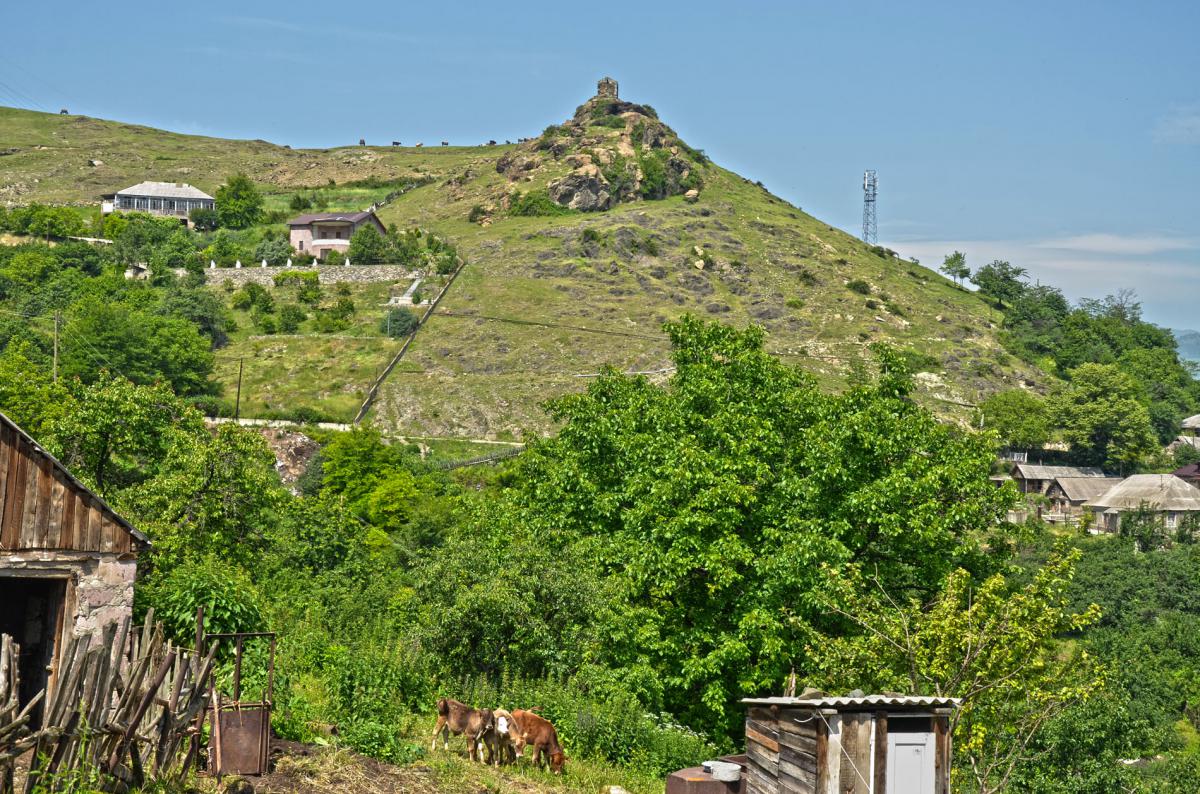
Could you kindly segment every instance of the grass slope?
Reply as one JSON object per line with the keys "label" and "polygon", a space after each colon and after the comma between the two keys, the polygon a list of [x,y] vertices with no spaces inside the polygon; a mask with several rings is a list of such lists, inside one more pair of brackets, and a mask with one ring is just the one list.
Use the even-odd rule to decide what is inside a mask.
{"label": "grass slope", "polygon": [[[997,340],[998,314],[981,299],[925,267],[878,252],[725,169],[710,164],[701,169],[704,185],[695,204],[678,197],[621,204],[608,211],[518,218],[506,212],[514,191],[539,191],[570,172],[583,152],[628,150],[629,130],[596,127],[579,130],[566,151],[550,152],[532,142],[520,146],[290,150],[259,141],[230,141],[181,135],[91,119],[0,109],[0,138],[17,151],[0,158],[0,201],[87,202],[97,195],[144,179],[187,180],[211,192],[233,170],[244,170],[282,202],[292,191],[372,177],[428,180],[382,209],[384,223],[429,228],[453,240],[469,264],[381,391],[370,419],[395,433],[506,439],[551,430],[540,406],[549,397],[580,388],[605,364],[632,371],[660,370],[668,364],[668,346],[660,324],[688,312],[740,325],[753,322],[766,328],[770,349],[808,369],[830,388],[844,384],[869,358],[869,343],[892,342],[921,362],[920,397],[945,416],[965,417],[968,404],[1001,387],[1043,384],[1049,377],[1007,356]],[[221,355],[220,377],[231,400],[239,355],[262,364],[243,391],[245,417],[282,402],[310,404],[344,418],[393,346],[306,336],[256,339],[242,334]],[[90,168],[88,158],[104,160],[104,166]],[[483,220],[467,221],[474,207]]]}

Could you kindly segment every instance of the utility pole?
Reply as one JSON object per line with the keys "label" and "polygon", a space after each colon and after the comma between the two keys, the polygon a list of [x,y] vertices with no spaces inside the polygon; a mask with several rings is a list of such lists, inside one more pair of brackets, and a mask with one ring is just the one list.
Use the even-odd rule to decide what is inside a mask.
{"label": "utility pole", "polygon": [[54,321],[53,352],[53,381],[56,385],[58,381],[59,338],[59,329],[61,318],[61,312],[56,310]]}
{"label": "utility pole", "polygon": [[243,365],[244,361],[244,358],[239,358],[239,371],[237,385],[235,408],[235,423],[240,419],[240,396],[242,384]]}

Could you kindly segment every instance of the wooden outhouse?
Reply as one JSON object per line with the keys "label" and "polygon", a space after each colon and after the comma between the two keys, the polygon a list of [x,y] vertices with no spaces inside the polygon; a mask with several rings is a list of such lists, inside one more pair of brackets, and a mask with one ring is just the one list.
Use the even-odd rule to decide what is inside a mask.
{"label": "wooden outhouse", "polygon": [[954,698],[882,695],[852,696],[774,697],[741,701],[747,705],[745,778],[747,794],[949,794],[951,750],[950,718],[959,704]]}
{"label": "wooden outhouse", "polygon": [[53,686],[59,648],[68,636],[89,634],[131,616],[138,553],[149,546],[148,539],[117,514],[11,420],[0,413],[0,634],[9,634],[20,646],[21,699],[25,700],[47,686]]}

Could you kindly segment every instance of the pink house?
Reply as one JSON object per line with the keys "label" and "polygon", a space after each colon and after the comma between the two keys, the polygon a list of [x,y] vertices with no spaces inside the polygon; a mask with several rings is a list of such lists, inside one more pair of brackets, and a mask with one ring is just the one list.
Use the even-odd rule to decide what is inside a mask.
{"label": "pink house", "polygon": [[290,242],[294,250],[300,253],[310,253],[319,260],[323,260],[329,251],[336,250],[345,254],[349,246],[350,239],[354,232],[364,225],[373,224],[381,235],[386,234],[386,230],[373,211],[343,213],[319,213],[302,215],[289,221]]}

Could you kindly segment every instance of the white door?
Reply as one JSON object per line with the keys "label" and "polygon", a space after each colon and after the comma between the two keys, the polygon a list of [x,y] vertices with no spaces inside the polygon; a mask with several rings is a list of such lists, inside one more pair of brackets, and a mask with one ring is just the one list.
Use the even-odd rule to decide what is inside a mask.
{"label": "white door", "polygon": [[888,759],[886,778],[886,794],[933,794],[935,777],[934,734],[929,732],[917,732],[915,733],[887,733]]}

